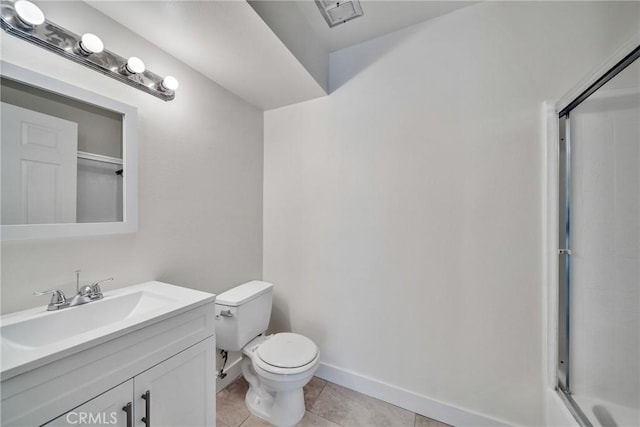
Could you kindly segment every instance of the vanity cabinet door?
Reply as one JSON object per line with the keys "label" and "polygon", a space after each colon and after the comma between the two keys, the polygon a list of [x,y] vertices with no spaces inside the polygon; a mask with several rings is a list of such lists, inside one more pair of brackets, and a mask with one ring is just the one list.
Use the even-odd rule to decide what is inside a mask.
{"label": "vanity cabinet door", "polygon": [[52,427],[75,426],[81,425],[86,426],[102,426],[125,427],[132,427],[132,420],[133,412],[129,418],[126,411],[134,411],[132,406],[133,390],[133,380],[130,380],[102,394],[46,424],[45,427]]}
{"label": "vanity cabinet door", "polygon": [[153,427],[202,427],[215,425],[215,342],[214,337],[210,337],[170,358],[148,370],[134,377],[135,417],[135,427],[143,427],[149,425]]}

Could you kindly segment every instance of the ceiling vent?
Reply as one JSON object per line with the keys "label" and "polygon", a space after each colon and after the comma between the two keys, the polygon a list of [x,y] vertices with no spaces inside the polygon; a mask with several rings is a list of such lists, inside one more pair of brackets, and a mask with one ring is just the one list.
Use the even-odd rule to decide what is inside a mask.
{"label": "ceiling vent", "polygon": [[340,1],[320,0],[314,0],[320,10],[321,13],[331,28],[361,16],[364,14],[361,6],[359,0],[353,0],[341,2]]}

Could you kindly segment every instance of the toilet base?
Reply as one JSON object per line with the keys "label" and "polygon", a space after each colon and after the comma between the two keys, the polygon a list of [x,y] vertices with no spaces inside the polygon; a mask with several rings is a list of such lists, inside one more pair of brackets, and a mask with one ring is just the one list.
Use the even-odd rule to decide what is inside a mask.
{"label": "toilet base", "polygon": [[[302,391],[284,392],[275,394],[277,397],[270,402],[259,397],[257,393],[250,389],[247,393],[245,400],[247,407],[252,414],[267,421],[272,424],[278,427],[291,427],[296,425],[303,417],[305,412],[303,395]],[[302,408],[302,410],[292,411],[292,408]]]}
{"label": "toilet base", "polygon": [[246,406],[252,414],[267,421],[272,424],[278,427],[290,427],[294,426],[304,417],[305,411],[304,393],[301,387],[296,389],[276,392],[267,390],[253,370],[251,364],[251,360],[245,357],[242,363],[242,368],[243,374],[249,385],[249,389],[246,395],[245,400]]}

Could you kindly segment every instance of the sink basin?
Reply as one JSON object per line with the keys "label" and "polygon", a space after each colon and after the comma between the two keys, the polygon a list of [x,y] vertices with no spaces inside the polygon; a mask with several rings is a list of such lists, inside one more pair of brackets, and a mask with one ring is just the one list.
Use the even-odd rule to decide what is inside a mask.
{"label": "sink basin", "polygon": [[91,303],[61,310],[54,315],[46,316],[34,316],[18,322],[1,326],[2,339],[12,344],[32,348],[44,346],[121,321],[131,316],[141,315],[149,311],[170,303],[171,299],[145,291],[136,292],[120,295],[112,295]]}
{"label": "sink basin", "polygon": [[0,376],[4,379],[18,374],[98,344],[171,316],[214,300],[215,295],[159,282],[148,282],[142,284],[106,292],[103,299],[86,304],[54,311],[46,311],[46,306],[11,314],[0,317],[0,330],[2,355]]}

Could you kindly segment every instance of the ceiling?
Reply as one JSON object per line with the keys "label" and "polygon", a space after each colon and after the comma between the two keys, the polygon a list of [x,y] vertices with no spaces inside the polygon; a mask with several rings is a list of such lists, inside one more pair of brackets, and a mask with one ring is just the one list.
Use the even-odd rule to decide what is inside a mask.
{"label": "ceiling", "polygon": [[[213,0],[196,1],[190,0],[133,1],[85,0],[90,5],[250,103],[264,110],[276,108],[326,95],[328,62],[329,53],[453,11],[475,3],[466,1],[445,1],[361,0],[364,16],[330,29],[312,0],[288,1],[253,0],[265,5],[264,11],[279,22],[279,29],[289,37],[279,37],[258,13],[246,0],[217,1]],[[319,50],[306,49],[310,40]],[[301,44],[298,39],[305,39],[306,45]],[[307,29],[303,37],[297,36]],[[309,64],[316,64],[313,70]]]}
{"label": "ceiling", "polygon": [[418,23],[444,15],[458,9],[477,3],[477,1],[436,1],[426,0],[422,1],[388,0],[361,0],[364,15],[346,23],[330,28],[320,13],[315,1],[307,0],[295,2],[321,43],[331,52],[351,46]]}
{"label": "ceiling", "polygon": [[276,108],[326,95],[326,91],[321,87],[273,32],[245,1],[95,1],[87,0],[88,4],[139,35],[250,103],[264,110]]}

